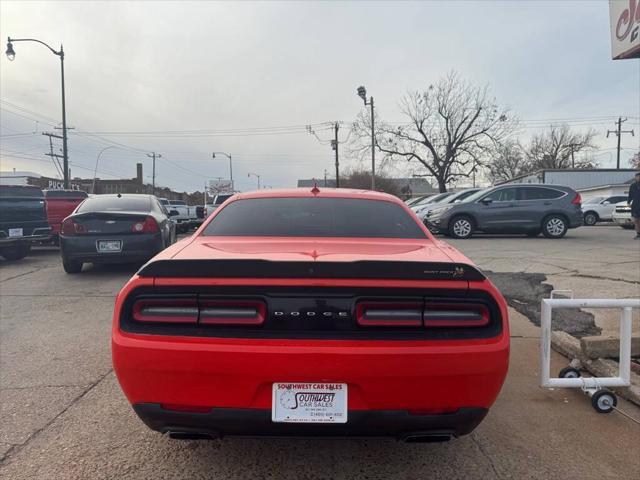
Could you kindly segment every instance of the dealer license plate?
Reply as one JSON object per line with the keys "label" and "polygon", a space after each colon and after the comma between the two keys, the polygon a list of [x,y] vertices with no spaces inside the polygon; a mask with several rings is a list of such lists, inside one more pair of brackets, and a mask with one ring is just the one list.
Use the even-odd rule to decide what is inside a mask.
{"label": "dealer license plate", "polygon": [[23,235],[23,228],[10,228],[8,231],[9,238],[10,237],[22,237]]}
{"label": "dealer license plate", "polygon": [[272,422],[307,423],[347,423],[347,384],[341,383],[274,383],[272,399]]}
{"label": "dealer license plate", "polygon": [[97,248],[98,252],[102,253],[106,253],[121,252],[122,248],[122,240],[97,240]]}

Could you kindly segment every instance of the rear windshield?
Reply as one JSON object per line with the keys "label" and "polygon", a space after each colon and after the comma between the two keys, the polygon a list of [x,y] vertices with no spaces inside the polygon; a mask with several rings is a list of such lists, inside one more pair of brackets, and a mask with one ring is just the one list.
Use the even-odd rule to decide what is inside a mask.
{"label": "rear windshield", "polygon": [[215,206],[216,205],[219,205],[223,203],[233,195],[231,194],[227,195],[218,195],[214,201]]}
{"label": "rear windshield", "polygon": [[290,237],[361,237],[384,238],[425,238],[426,236],[413,218],[400,206],[391,202],[361,199],[341,198],[262,198],[238,200],[233,202],[222,209],[202,233],[206,236],[267,236]]}
{"label": "rear windshield", "polygon": [[89,198],[82,203],[78,209],[78,213],[110,211],[123,211],[146,212],[150,212],[150,201],[148,197],[142,197],[124,196],[120,197],[114,196],[98,196]]}
{"label": "rear windshield", "polygon": [[46,198],[65,198],[80,199],[85,198],[88,196],[86,192],[82,191],[75,191],[53,190],[45,190],[44,193]]}
{"label": "rear windshield", "polygon": [[36,197],[43,198],[43,193],[41,189],[32,187],[12,186],[0,186],[0,196],[5,197]]}

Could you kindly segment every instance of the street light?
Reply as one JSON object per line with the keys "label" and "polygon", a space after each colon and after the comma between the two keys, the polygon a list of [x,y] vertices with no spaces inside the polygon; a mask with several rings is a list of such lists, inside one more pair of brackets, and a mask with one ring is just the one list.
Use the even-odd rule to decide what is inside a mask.
{"label": "street light", "polygon": [[231,189],[233,193],[235,191],[234,187],[233,174],[232,163],[232,159],[231,155],[223,152],[213,152],[212,154],[212,158],[216,159],[216,154],[222,155],[227,157],[229,160],[230,175]]}
{"label": "street light", "polygon": [[247,177],[255,176],[257,179],[258,185],[258,189],[259,191],[261,187],[260,184],[260,175],[259,175],[255,173],[249,172],[251,173],[248,173]]}
{"label": "street light", "polygon": [[8,40],[6,54],[8,59],[12,62],[15,58],[15,52],[13,48],[13,43],[16,42],[27,42],[25,41],[40,43],[49,49],[52,53],[60,58],[61,64],[61,79],[62,101],[62,121],[63,143],[63,170],[64,188],[69,189],[69,167],[67,143],[66,109],[65,100],[64,60],[64,53],[62,44],[59,51],[55,50],[47,44],[39,40],[27,38],[21,39],[11,39],[9,36]]}
{"label": "street light", "polygon": [[367,102],[367,92],[365,86],[361,86],[357,88],[357,94],[363,101],[365,106],[370,106],[371,116],[371,142],[372,164],[371,186],[371,190],[375,190],[375,144],[374,121],[374,100],[372,96],[370,98]]}
{"label": "street light", "polygon": [[115,146],[107,146],[100,151],[97,156],[96,161],[94,172],[94,175],[92,185],[92,194],[95,194],[96,182],[98,165],[100,157],[106,150],[114,148],[119,148]]}

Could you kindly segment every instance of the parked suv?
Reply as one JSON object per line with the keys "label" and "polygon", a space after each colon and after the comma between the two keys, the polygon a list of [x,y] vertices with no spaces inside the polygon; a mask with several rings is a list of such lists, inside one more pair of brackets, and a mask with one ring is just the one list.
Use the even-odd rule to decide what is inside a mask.
{"label": "parked suv", "polygon": [[584,224],[591,227],[600,221],[612,221],[612,217],[616,207],[616,204],[627,200],[627,195],[613,195],[615,196],[594,197],[584,202],[583,207],[582,206],[583,212]]}
{"label": "parked suv", "polygon": [[9,260],[19,260],[28,255],[32,243],[40,241],[48,241],[51,237],[51,229],[47,221],[44,196],[41,189],[34,186],[12,185],[0,185],[0,255]]}
{"label": "parked suv", "polygon": [[524,185],[504,185],[479,191],[459,203],[442,206],[431,211],[425,220],[430,230],[444,233],[457,238],[470,238],[474,232],[495,233],[523,233],[529,236],[536,236],[542,232],[546,238],[562,238],[569,228],[575,228],[581,226],[583,222],[580,194],[568,187],[555,185],[528,184]]}

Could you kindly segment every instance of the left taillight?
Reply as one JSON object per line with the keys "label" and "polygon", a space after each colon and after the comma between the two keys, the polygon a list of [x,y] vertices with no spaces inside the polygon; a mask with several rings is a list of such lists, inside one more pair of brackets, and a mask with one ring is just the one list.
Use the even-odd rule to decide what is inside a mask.
{"label": "left taillight", "polygon": [[140,299],[135,301],[132,308],[132,316],[134,321],[149,323],[169,323],[192,324],[197,324],[198,320],[198,304],[196,298],[188,299]]}
{"label": "left taillight", "polygon": [[146,217],[144,221],[140,221],[136,222],[132,225],[132,233],[155,233],[159,231],[158,225],[156,221],[153,217]]}
{"label": "left taillight", "polygon": [[238,300],[198,299],[194,296],[186,298],[142,298],[135,300],[132,306],[132,319],[137,322],[148,323],[179,324],[191,324],[227,326],[260,326],[265,322],[267,308],[265,303],[261,300],[243,299]]}
{"label": "left taillight", "polygon": [[264,302],[260,301],[239,301],[207,300],[200,301],[199,318],[200,324],[209,325],[222,325],[255,326],[263,324],[266,316],[266,306]]}
{"label": "left taillight", "polygon": [[63,221],[61,228],[61,234],[67,236],[78,235],[87,233],[87,230],[85,226],[77,222],[73,218],[68,218]]}

